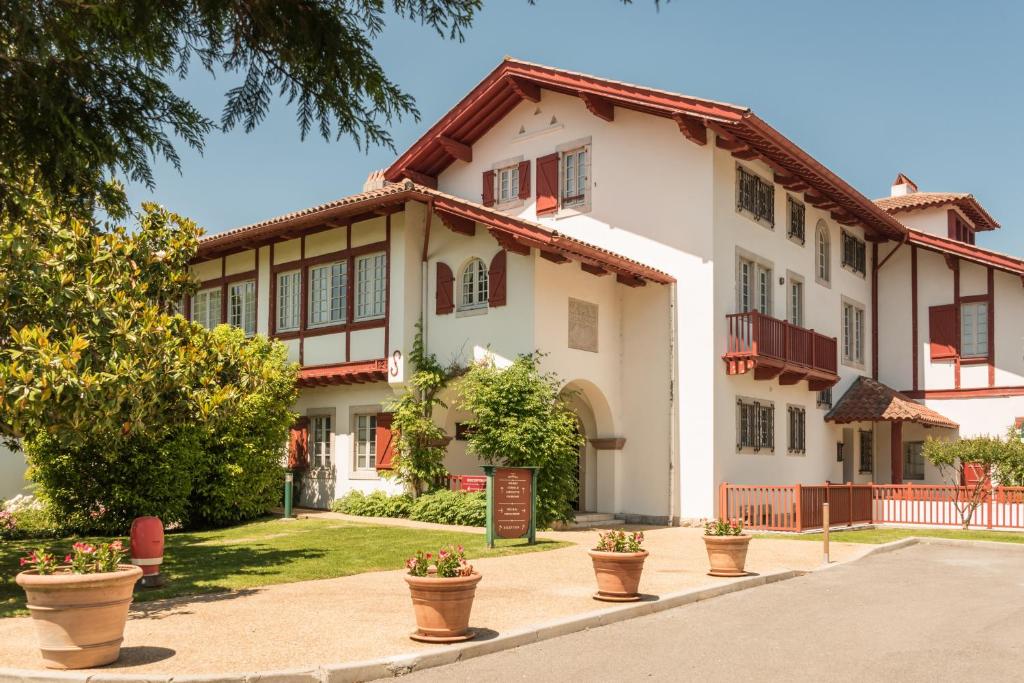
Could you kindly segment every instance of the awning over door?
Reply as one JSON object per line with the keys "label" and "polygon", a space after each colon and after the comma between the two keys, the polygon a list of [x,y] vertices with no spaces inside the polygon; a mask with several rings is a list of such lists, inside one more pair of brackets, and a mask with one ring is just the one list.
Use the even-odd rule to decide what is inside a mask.
{"label": "awning over door", "polygon": [[840,424],[859,422],[914,422],[928,426],[956,429],[960,426],[957,423],[901,393],[873,379],[862,376],[857,379],[825,417],[825,421]]}

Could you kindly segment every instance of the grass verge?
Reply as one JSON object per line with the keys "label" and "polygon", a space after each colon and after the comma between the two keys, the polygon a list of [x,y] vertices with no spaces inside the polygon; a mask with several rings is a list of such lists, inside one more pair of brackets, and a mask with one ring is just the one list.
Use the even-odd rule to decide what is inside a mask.
{"label": "grass verge", "polygon": [[[469,559],[556,549],[570,544],[539,539],[534,547],[524,541],[499,541],[495,549],[487,549],[484,535],[436,530],[379,526],[342,521],[305,519],[292,521],[266,519],[238,526],[211,531],[167,534],[163,570],[168,580],[166,587],[135,593],[137,602],[180,596],[205,594],[252,588],[274,584],[339,577],[372,571],[400,569],[407,558],[420,549],[431,551],[448,544],[463,545]],[[24,594],[13,578],[19,570],[19,559],[30,550],[41,546],[63,558],[75,540],[106,541],[114,539],[101,538],[77,539],[17,540],[0,544],[0,617],[25,615]]]}
{"label": "grass verge", "polygon": [[[830,541],[850,543],[881,544],[913,536],[1002,542],[1009,543],[1024,543],[1024,532],[977,530],[947,529],[915,529],[884,527],[879,528],[830,532]],[[822,533],[812,534],[755,534],[756,538],[814,541],[822,542]]]}

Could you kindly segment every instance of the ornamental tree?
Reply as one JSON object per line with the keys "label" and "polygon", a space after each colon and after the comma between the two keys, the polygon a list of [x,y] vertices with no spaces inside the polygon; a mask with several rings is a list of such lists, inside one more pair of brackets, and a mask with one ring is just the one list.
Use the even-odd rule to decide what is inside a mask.
{"label": "ornamental tree", "polygon": [[547,526],[556,521],[570,522],[574,517],[572,502],[578,498],[579,451],[583,444],[574,413],[559,392],[560,382],[556,374],[540,372],[540,354],[521,355],[507,368],[497,368],[492,356],[472,365],[456,385],[459,407],[473,413],[473,418],[468,424],[470,452],[488,464],[511,466],[538,466],[537,485],[537,525]]}
{"label": "ornamental tree", "polygon": [[[1003,482],[1015,472],[1024,471],[1024,446],[1016,429],[1010,428],[1006,439],[990,436],[982,436],[952,441],[942,441],[930,438],[925,443],[923,449],[924,456],[936,466],[945,480],[960,491],[953,502],[962,522],[963,528],[968,530],[976,510],[990,497],[993,479]],[[983,473],[985,476],[967,476],[970,469],[972,474]],[[964,483],[973,480],[970,485]]]}

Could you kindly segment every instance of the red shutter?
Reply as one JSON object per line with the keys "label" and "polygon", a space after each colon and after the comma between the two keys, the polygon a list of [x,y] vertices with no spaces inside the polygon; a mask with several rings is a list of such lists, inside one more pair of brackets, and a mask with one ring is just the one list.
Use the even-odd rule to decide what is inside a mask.
{"label": "red shutter", "polygon": [[482,187],[482,203],[486,206],[493,206],[495,202],[494,192],[495,178],[495,172],[490,170],[483,172]]}
{"label": "red shutter", "polygon": [[391,429],[393,413],[378,413],[376,416],[376,431],[375,435],[376,443],[376,470],[392,469],[392,463],[394,455],[395,445],[395,434]]}
{"label": "red shutter", "polygon": [[519,163],[518,172],[519,185],[518,197],[521,199],[528,199],[531,193],[530,178],[530,161],[524,161]]}
{"label": "red shutter", "polygon": [[445,263],[438,261],[436,265],[436,315],[450,314],[454,309],[454,276],[450,267]]}
{"label": "red shutter", "polygon": [[956,306],[951,304],[942,306],[934,306],[929,308],[929,335],[931,360],[953,359],[957,356],[958,342],[959,336],[957,326]]}
{"label": "red shutter", "polygon": [[507,258],[505,250],[501,250],[492,258],[488,272],[488,302],[491,307],[506,305],[506,264]]}
{"label": "red shutter", "polygon": [[558,181],[559,155],[555,153],[537,159],[537,192],[536,215],[542,215],[556,212],[558,207]]}
{"label": "red shutter", "polygon": [[300,417],[290,429],[288,455],[288,469],[303,469],[307,467],[309,462],[308,453],[308,437],[309,417]]}

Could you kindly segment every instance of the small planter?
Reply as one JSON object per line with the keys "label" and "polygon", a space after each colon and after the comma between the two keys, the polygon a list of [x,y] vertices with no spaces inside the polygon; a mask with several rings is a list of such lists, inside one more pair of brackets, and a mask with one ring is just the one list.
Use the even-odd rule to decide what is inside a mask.
{"label": "small planter", "polygon": [[84,574],[78,574],[62,571],[52,574],[40,575],[34,569],[17,574],[16,581],[26,592],[27,602],[37,633],[41,654],[46,667],[57,669],[76,669],[97,667],[112,663],[118,659],[134,584],[142,577],[142,569],[132,565],[119,565],[119,571]]}
{"label": "small planter", "polygon": [[704,535],[704,540],[709,559],[710,567],[709,575],[719,577],[734,577],[745,576],[747,573],[744,568],[749,543],[752,538],[748,535],[728,535],[722,536]]}
{"label": "small planter", "polygon": [[478,572],[469,575],[446,578],[412,576],[406,574],[405,579],[410,588],[417,626],[417,631],[410,636],[413,640],[432,643],[451,643],[464,641],[475,637],[476,633],[468,628],[476,587],[482,577]]}
{"label": "small planter", "polygon": [[591,557],[599,590],[592,596],[600,601],[619,602],[636,601],[640,599],[638,589],[644,563],[649,553],[643,550],[636,552],[614,552],[590,550],[589,553]]}

